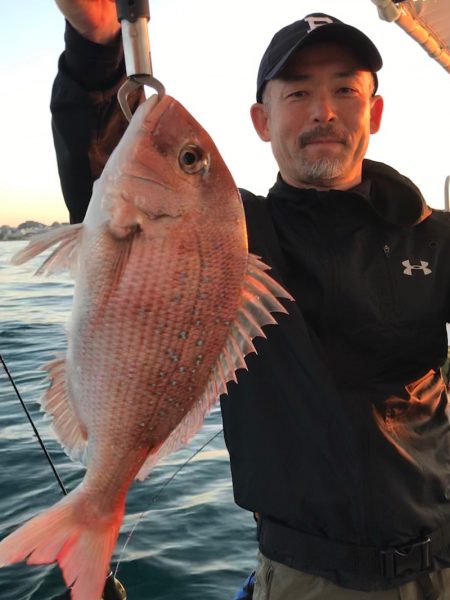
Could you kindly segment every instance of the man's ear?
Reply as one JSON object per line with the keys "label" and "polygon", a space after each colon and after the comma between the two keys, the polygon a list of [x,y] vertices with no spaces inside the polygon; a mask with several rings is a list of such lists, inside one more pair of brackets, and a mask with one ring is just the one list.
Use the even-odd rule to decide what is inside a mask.
{"label": "man's ear", "polygon": [[270,133],[268,125],[268,109],[264,104],[260,103],[256,103],[251,106],[250,112],[253,124],[256,131],[261,139],[266,142],[270,141]]}
{"label": "man's ear", "polygon": [[375,96],[371,99],[370,122],[370,134],[377,133],[380,128],[382,116],[384,105],[384,99],[380,96]]}

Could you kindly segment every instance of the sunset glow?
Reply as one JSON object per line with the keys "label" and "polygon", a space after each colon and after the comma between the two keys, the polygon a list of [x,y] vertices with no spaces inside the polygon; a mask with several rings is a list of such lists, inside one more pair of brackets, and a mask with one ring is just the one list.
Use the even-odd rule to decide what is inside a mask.
{"label": "sunset glow", "polygon": [[[151,15],[150,34],[154,74],[166,85],[168,93],[182,102],[213,138],[239,186],[264,195],[275,180],[277,170],[269,145],[260,141],[250,124],[249,107],[254,101],[256,73],[262,53],[276,30],[308,13],[320,10],[331,14],[362,29],[373,39],[385,61],[379,76],[379,91],[385,98],[385,111],[381,131],[372,137],[367,157],[386,162],[412,179],[419,186],[430,205],[439,208],[444,207],[444,181],[450,170],[448,158],[450,76],[396,25],[383,22],[378,18],[376,8],[370,0],[305,0],[300,4],[291,0],[279,4],[266,0],[230,1],[222,4],[198,0],[188,3],[182,0],[150,0]],[[26,219],[49,223],[68,220],[60,188],[52,140],[49,104],[52,84],[57,70],[57,62],[63,47],[64,21],[54,2],[36,0],[31,11],[26,11],[22,4],[9,4],[8,22],[22,24],[19,28],[7,27],[0,41],[1,54],[7,57],[2,74],[5,85],[1,96],[2,132],[0,148],[0,224],[15,226]]]}

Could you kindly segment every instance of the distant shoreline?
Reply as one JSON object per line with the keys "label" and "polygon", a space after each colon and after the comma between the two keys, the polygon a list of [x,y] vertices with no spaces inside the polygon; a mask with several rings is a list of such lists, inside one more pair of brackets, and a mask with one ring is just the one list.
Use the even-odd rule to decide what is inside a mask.
{"label": "distant shoreline", "polygon": [[0,225],[0,241],[16,241],[25,240],[38,233],[42,233],[48,230],[68,223],[63,223],[55,222],[50,225],[46,225],[35,221],[25,221],[16,227],[12,227],[7,225]]}

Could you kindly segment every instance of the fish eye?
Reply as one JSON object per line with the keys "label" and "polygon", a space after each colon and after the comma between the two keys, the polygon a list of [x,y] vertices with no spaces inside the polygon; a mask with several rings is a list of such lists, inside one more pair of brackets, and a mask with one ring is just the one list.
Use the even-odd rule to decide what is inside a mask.
{"label": "fish eye", "polygon": [[209,156],[205,154],[201,148],[194,144],[189,144],[183,147],[179,155],[179,164],[184,171],[189,174],[194,174],[206,169],[209,164]]}

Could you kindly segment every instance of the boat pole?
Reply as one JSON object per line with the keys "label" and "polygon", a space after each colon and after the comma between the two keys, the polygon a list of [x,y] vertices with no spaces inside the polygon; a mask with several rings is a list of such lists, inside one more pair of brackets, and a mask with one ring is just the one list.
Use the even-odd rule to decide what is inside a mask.
{"label": "boat pole", "polygon": [[446,212],[450,212],[450,175],[448,175],[445,180],[444,194],[446,195],[444,197],[445,201],[445,210]]}

